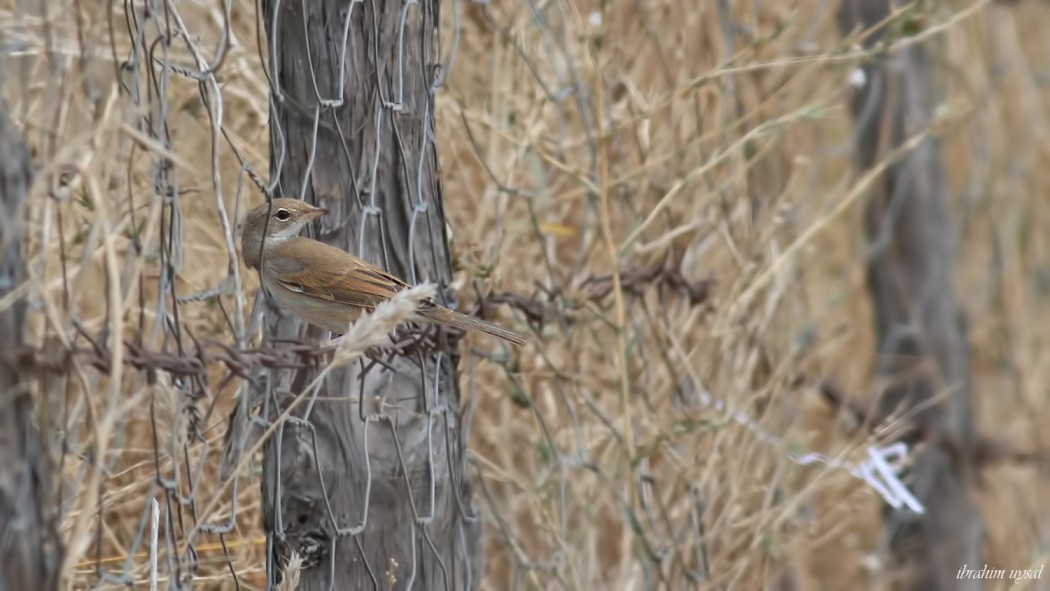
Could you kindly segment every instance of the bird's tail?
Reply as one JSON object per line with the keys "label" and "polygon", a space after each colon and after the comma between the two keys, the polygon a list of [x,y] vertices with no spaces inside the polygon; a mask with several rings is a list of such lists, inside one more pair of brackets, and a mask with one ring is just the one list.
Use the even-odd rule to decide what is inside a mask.
{"label": "bird's tail", "polygon": [[470,331],[476,331],[500,338],[520,347],[526,345],[526,338],[512,331],[503,328],[495,324],[456,312],[450,309],[438,306],[421,310],[421,314],[430,321]]}

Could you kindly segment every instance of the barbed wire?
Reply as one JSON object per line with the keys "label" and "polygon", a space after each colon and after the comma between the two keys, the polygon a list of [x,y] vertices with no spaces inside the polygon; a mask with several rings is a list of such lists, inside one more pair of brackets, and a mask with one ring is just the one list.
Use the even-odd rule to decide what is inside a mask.
{"label": "barbed wire", "polygon": [[[229,370],[231,378],[252,379],[251,370],[259,368],[278,369],[317,369],[330,360],[337,348],[332,344],[304,337],[278,339],[265,346],[243,347],[213,338],[199,338],[186,331],[194,346],[175,353],[147,349],[139,343],[123,340],[122,363],[139,370],[165,371],[175,377],[197,376],[206,377],[210,366],[221,363]],[[106,332],[94,337],[80,323],[73,323],[77,336],[89,342],[86,346],[64,347],[59,343],[49,346],[0,347],[0,362],[27,372],[61,374],[71,371],[76,362],[105,374],[112,373],[114,356],[109,346]],[[538,332],[553,318],[565,318],[564,305],[567,301],[564,294],[553,294],[540,290],[540,294],[525,296],[507,291],[479,297],[469,313],[482,319],[491,318],[495,307],[507,307],[521,313]],[[376,361],[395,356],[414,356],[442,351],[455,351],[465,334],[462,330],[446,326],[428,325],[404,328],[391,337],[391,346],[372,352],[371,357]],[[625,270],[621,274],[623,290],[637,297],[643,296],[646,289],[670,287],[682,293],[694,307],[706,302],[713,279],[690,282],[671,266],[660,264],[642,268]],[[582,301],[601,303],[608,298],[611,289],[609,275],[603,274],[586,278],[581,284]],[[216,389],[222,390],[226,383],[220,383]],[[570,307],[580,307],[577,302]]]}

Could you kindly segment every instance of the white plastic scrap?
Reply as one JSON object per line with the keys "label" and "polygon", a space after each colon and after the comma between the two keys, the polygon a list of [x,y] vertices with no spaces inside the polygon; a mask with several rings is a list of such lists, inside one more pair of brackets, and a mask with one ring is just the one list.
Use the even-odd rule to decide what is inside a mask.
{"label": "white plastic scrap", "polygon": [[[925,513],[924,507],[898,478],[898,468],[892,463],[907,457],[909,447],[902,441],[883,447],[868,446],[867,450],[869,458],[856,465],[849,461],[839,460],[818,452],[799,454],[788,451],[788,458],[800,465],[822,463],[831,468],[848,470],[852,475],[864,481],[870,486],[895,510],[905,506],[916,514]],[[755,434],[756,438],[770,445],[780,445],[781,439],[765,431],[753,420],[741,412],[733,412],[732,417],[737,423],[746,427]],[[701,403],[722,411],[725,405],[722,400],[713,397],[707,392],[702,390],[698,392]]]}

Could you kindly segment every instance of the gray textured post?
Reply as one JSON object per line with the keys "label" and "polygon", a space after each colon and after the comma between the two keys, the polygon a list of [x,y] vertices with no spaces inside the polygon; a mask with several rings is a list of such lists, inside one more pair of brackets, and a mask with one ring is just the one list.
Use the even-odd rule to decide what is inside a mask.
{"label": "gray textured post", "polygon": [[[295,415],[304,420],[287,422],[266,450],[263,484],[264,521],[275,547],[271,559],[281,565],[291,549],[301,554],[308,565],[300,575],[300,589],[476,589],[480,576],[480,523],[474,516],[464,461],[454,355],[438,355],[393,360],[393,368],[352,366],[326,377],[314,403],[301,405]],[[434,91],[440,75],[437,52],[438,2],[381,3],[316,0],[306,2],[266,0],[263,7],[271,65],[271,174],[276,183],[275,194],[302,198],[332,210],[314,235],[384,267],[414,284],[424,281],[446,284],[451,278],[434,131]],[[300,323],[270,308],[267,335],[288,335],[300,332]],[[314,376],[302,371],[290,381],[277,384],[299,394]]]}
{"label": "gray textured post", "polygon": [[[52,488],[50,461],[34,423],[33,406],[27,383],[16,364],[0,363],[0,591],[47,590],[57,589],[62,550],[56,525]],[[22,286],[27,277],[21,246],[24,205],[30,182],[29,156],[20,132],[11,122],[5,104],[0,103],[0,299]],[[24,344],[26,324],[24,299],[19,299],[0,313],[0,341],[7,347],[15,348]]]}
{"label": "gray textured post", "polygon": [[[891,380],[879,403],[881,417],[912,412],[909,417],[966,444],[972,440],[974,430],[971,400],[969,339],[955,292],[956,232],[949,210],[944,166],[938,140],[929,137],[900,161],[890,167],[869,197],[863,217],[871,251],[867,263],[868,287],[874,304],[880,374]],[[915,462],[913,489],[928,511],[920,517],[889,511],[886,516],[887,534],[897,565],[909,570],[905,588],[924,591],[981,589],[981,581],[955,577],[962,565],[980,565],[981,518],[967,496],[963,462],[938,445],[925,446]],[[866,171],[912,136],[923,131],[932,122],[934,105],[930,67],[919,44],[894,49],[864,66],[864,82],[854,96],[852,107],[858,129],[856,146],[858,166]],[[865,30],[880,23],[890,14],[888,0],[843,0],[838,21],[845,35],[856,28]],[[867,37],[864,45],[871,47],[888,36],[885,28]],[[941,404],[929,404],[931,397],[946,393]]]}

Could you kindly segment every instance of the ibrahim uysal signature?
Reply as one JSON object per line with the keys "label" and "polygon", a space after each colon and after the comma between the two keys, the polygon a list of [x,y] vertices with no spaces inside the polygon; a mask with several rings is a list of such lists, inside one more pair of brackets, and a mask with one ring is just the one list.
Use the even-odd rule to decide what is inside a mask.
{"label": "ibrahim uysal signature", "polygon": [[1045,564],[1041,565],[1036,569],[1004,569],[990,568],[986,565],[979,569],[968,568],[968,566],[964,564],[957,573],[957,579],[1010,579],[1015,582],[1019,582],[1025,580],[1041,579]]}

